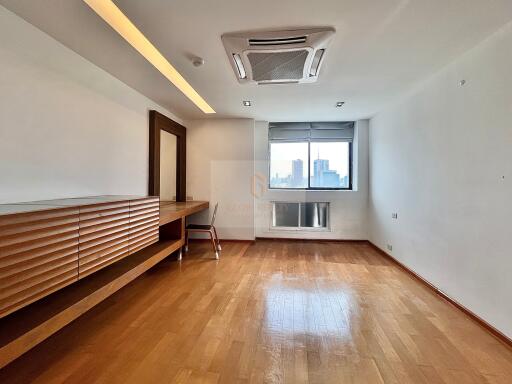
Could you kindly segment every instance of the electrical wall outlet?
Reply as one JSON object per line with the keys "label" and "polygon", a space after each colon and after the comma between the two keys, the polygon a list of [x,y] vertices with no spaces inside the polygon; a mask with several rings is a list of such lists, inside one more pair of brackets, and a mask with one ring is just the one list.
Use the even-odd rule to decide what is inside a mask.
{"label": "electrical wall outlet", "polygon": [[393,246],[391,244],[387,244],[387,248],[390,252],[391,251],[393,250]]}
{"label": "electrical wall outlet", "polygon": [[392,213],[392,217],[393,219],[397,219],[398,218],[398,214],[396,213]]}

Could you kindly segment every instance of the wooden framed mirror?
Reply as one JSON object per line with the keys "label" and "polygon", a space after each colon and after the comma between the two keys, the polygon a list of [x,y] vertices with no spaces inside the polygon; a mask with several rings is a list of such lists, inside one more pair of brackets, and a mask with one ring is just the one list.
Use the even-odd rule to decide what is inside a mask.
{"label": "wooden framed mirror", "polygon": [[186,128],[180,124],[160,113],[152,109],[149,113],[149,177],[148,194],[154,196],[160,196],[163,201],[172,199],[174,193],[177,201],[186,201]]}

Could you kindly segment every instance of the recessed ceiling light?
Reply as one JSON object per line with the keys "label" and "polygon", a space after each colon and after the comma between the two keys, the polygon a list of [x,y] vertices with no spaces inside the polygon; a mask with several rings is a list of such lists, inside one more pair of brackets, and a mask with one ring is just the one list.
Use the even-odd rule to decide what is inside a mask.
{"label": "recessed ceiling light", "polygon": [[336,107],[341,107],[346,103],[344,102],[340,102],[342,101],[336,103]]}
{"label": "recessed ceiling light", "polygon": [[108,24],[118,33],[134,48],[144,57],[202,111],[207,114],[216,113],[213,109],[194,89],[157,49],[136,27],[111,0],[82,0],[88,5]]}
{"label": "recessed ceiling light", "polygon": [[243,105],[247,107],[251,106],[251,101],[243,101]]}

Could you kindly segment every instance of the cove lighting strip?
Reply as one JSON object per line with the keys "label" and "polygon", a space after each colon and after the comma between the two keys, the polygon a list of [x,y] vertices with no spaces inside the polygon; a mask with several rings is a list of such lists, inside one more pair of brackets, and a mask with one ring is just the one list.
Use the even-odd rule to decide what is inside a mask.
{"label": "cove lighting strip", "polygon": [[134,48],[144,57],[187,97],[200,109],[207,114],[216,113],[213,109],[194,89],[145,36],[136,27],[111,0],[82,0],[92,9],[108,24],[118,33]]}

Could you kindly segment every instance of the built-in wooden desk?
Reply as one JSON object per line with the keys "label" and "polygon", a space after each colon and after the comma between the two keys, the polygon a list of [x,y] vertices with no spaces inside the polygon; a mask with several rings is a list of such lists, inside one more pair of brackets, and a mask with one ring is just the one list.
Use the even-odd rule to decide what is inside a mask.
{"label": "built-in wooden desk", "polygon": [[182,252],[181,247],[185,246],[185,225],[186,217],[193,214],[209,208],[209,202],[205,201],[188,201],[184,202],[162,201],[160,203],[160,239],[165,240],[179,240],[180,249],[178,255],[178,260],[182,260]]}
{"label": "built-in wooden desk", "polygon": [[168,223],[185,217],[209,208],[209,201],[190,201],[182,202],[164,201],[160,201],[160,226],[164,225]]}

